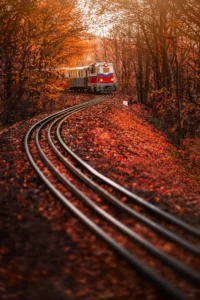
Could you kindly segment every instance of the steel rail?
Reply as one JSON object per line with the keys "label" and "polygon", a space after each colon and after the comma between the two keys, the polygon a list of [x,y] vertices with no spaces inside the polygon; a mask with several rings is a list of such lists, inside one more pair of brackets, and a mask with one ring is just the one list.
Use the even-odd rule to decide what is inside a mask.
{"label": "steel rail", "polygon": [[[194,245],[185,240],[177,234],[172,232],[165,228],[148,218],[139,213],[122,202],[117,198],[104,189],[98,185],[92,180],[86,176],[77,168],[65,158],[55,145],[51,137],[51,130],[54,125],[58,122],[63,122],[63,116],[53,122],[50,126],[48,130],[48,138],[49,144],[52,149],[57,156],[67,168],[71,170],[76,176],[82,180],[95,191],[97,191],[100,195],[113,204],[126,212],[133,217],[140,221],[144,224],[149,228],[158,233],[161,234],[170,240],[178,244],[186,249],[191,251],[194,255],[200,256],[200,249]],[[68,118],[73,114],[78,112],[79,110],[75,111],[77,112],[73,112],[69,115],[64,117],[64,122]]]}
{"label": "steel rail", "polygon": [[49,188],[55,196],[61,200],[70,210],[72,212],[99,236],[111,246],[113,250],[114,250],[121,256],[129,262],[131,266],[135,268],[140,274],[149,280],[162,292],[164,292],[164,296],[169,297],[173,299],[187,299],[184,295],[161,276],[156,274],[155,272],[146,266],[136,257],[130,253],[127,249],[122,246],[112,238],[104,231],[87,217],[68,200],[50,181],[44,174],[38,166],[31,153],[29,146],[29,142],[34,130],[45,121],[47,121],[50,117],[54,116],[56,117],[60,115],[64,111],[54,114],[49,117],[43,119],[32,126],[27,133],[25,137],[24,142],[25,149],[28,159],[38,175],[44,182]]}
{"label": "steel rail", "polygon": [[36,123],[35,126],[37,123],[37,126],[41,124],[39,123],[41,123],[46,120],[53,116],[56,117],[61,115],[65,113],[65,112],[69,112],[75,109],[76,108],[82,107],[83,106],[87,104],[85,103],[91,103],[91,105],[94,104],[94,105],[101,102],[106,100],[107,99],[101,100],[101,97],[100,99],[90,100],[92,101],[82,103],[69,107],[66,108],[51,115],[44,118]]}
{"label": "steel rail", "polygon": [[[66,187],[80,199],[85,203],[108,222],[110,223],[135,242],[145,249],[146,251],[150,253],[155,257],[159,259],[167,265],[173,267],[177,271],[181,273],[184,277],[190,280],[194,283],[200,285],[200,274],[187,266],[183,264],[169,255],[159,250],[150,243],[135,232],[122,223],[102,209],[97,205],[88,197],[76,187],[60,173],[58,169],[53,165],[45,154],[40,144],[39,138],[41,131],[51,120],[51,119],[44,122],[39,128],[36,134],[36,146],[41,158],[46,165],[61,183]],[[71,114],[72,112],[68,113]]]}
{"label": "steel rail", "polygon": [[61,132],[61,128],[65,120],[64,118],[60,123],[57,128],[57,137],[59,141],[65,150],[83,167],[93,175],[97,178],[101,180],[113,188],[117,190],[128,197],[128,198],[133,200],[138,204],[142,206],[146,209],[156,214],[166,220],[178,226],[188,232],[198,237],[200,237],[200,230],[199,230],[183,221],[167,212],[166,212],[151,204],[142,198],[138,196],[124,187],[115,182],[101,173],[99,172],[90,165],[83,160],[68,147],[62,137]]}

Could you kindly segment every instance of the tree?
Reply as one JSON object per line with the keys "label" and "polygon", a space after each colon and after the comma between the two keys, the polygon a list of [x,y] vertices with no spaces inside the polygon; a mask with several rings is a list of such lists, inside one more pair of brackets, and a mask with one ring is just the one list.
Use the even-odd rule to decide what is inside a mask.
{"label": "tree", "polygon": [[0,80],[1,88],[1,104],[3,111],[3,124],[9,124],[34,113],[41,105],[45,105],[43,101],[47,102],[48,97],[44,98],[44,95],[48,96],[52,91],[48,83],[51,77],[50,75],[59,67],[63,65],[68,66],[72,65],[76,59],[83,55],[85,46],[85,29],[82,24],[82,19],[81,14],[76,5],[76,1],[73,2],[64,0],[20,0],[16,1],[10,0],[4,0],[0,7],[0,28],[1,32],[0,43],[0,64],[1,76]]}
{"label": "tree", "polygon": [[[94,10],[99,14],[103,13],[111,7],[112,16],[118,15],[121,11],[121,18],[116,26],[116,17],[113,29],[117,28],[116,33],[120,32],[117,39],[118,47],[117,57],[113,56],[113,61],[125,62],[125,67],[119,63],[121,69],[116,71],[121,90],[124,91],[123,86],[127,84],[131,86],[135,85],[137,93],[138,100],[144,104],[153,108],[153,112],[165,123],[178,145],[181,146],[181,140],[186,137],[191,135],[199,134],[198,125],[200,98],[200,23],[199,19],[200,9],[200,2],[197,0],[139,0],[117,0],[113,1],[107,0],[101,5],[96,0],[91,1]],[[127,71],[134,63],[135,77],[131,75],[131,81],[127,77]],[[115,46],[115,37],[111,32],[109,36]],[[120,53],[120,44],[127,48]],[[127,21],[130,26],[128,31],[126,26]],[[130,88],[125,91],[130,93]],[[120,79],[125,77],[125,81]]]}

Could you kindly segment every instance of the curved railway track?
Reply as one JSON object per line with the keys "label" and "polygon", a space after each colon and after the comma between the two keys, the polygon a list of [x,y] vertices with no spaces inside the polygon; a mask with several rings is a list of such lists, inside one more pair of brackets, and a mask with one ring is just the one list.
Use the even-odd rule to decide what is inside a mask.
{"label": "curved railway track", "polygon": [[[65,143],[62,134],[62,127],[65,121],[74,114],[92,106],[107,100],[110,96],[99,96],[94,100],[68,108],[44,118],[32,126],[27,133],[24,140],[25,150],[29,160],[38,175],[56,197],[62,201],[72,213],[83,222],[96,234],[102,239],[116,252],[121,256],[135,269],[145,278],[149,280],[166,298],[179,299],[187,299],[185,295],[155,271],[147,266],[136,256],[130,251],[123,246],[107,232],[88,217],[70,201],[60,187],[61,185],[65,187],[93,211],[95,214],[139,246],[152,256],[179,274],[194,285],[200,286],[200,273],[188,266],[183,262],[158,249],[153,244],[130,228],[125,224],[102,208],[89,196],[82,192],[79,186],[73,183],[72,177],[79,181],[96,194],[112,205],[113,209],[123,211],[128,217],[136,220],[160,236],[176,244],[197,257],[200,257],[200,248],[179,235],[179,229],[191,235],[198,240],[200,236],[200,231],[170,214],[149,203],[140,197],[113,181],[103,175],[89,165],[73,152]],[[144,208],[151,214],[163,220],[177,228],[177,233],[160,225],[158,221],[154,221],[146,215],[135,210],[122,202],[116,194],[107,190],[105,186],[111,187],[112,191],[116,191],[130,200]],[[69,178],[58,169],[52,156],[56,156],[59,161],[67,170],[71,172]],[[50,170],[52,175],[50,179],[45,171],[46,167]],[[37,151],[37,158],[34,153],[33,148]]]}

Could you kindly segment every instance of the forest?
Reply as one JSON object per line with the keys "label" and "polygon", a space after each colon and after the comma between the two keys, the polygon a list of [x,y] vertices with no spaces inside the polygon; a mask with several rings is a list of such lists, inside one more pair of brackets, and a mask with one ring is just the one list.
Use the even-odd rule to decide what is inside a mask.
{"label": "forest", "polygon": [[[141,103],[153,111],[155,124],[167,132],[177,146],[195,145],[199,148],[200,126],[199,122],[200,112],[200,5],[199,0],[106,0],[102,2],[91,0],[76,1],[62,0],[17,0],[2,0],[0,6],[0,63],[1,75],[0,80],[1,90],[0,94],[1,124],[7,125],[37,114],[39,110],[43,111],[48,107],[53,108],[60,94],[63,90],[63,83],[59,81],[55,84],[49,74],[53,73],[57,67],[80,65],[87,61],[100,60],[113,62],[118,83],[118,89],[120,93],[133,96]],[[103,23],[104,34],[94,34]],[[93,24],[94,30],[87,30],[91,23]]]}
{"label": "forest", "polygon": [[62,89],[62,82],[55,83],[55,78],[51,74],[56,72],[56,68],[72,64],[77,58],[81,56],[87,47],[85,41],[85,29],[83,24],[81,11],[77,7],[76,1],[45,0],[46,1],[34,0],[2,0],[0,6],[0,67],[1,73],[0,82],[1,90],[0,94],[1,108],[1,121],[3,125],[12,124],[16,122],[32,116],[50,107],[55,108],[54,104],[57,100],[59,93]]}
{"label": "forest", "polygon": [[0,299],[31,300],[184,300],[200,300],[200,83],[200,0],[0,0],[0,222]]}
{"label": "forest", "polygon": [[115,69],[120,87],[121,91],[128,94],[137,94],[138,101],[151,108],[158,119],[160,126],[167,127],[171,136],[179,146],[183,138],[199,136],[200,132],[199,122],[200,112],[200,20],[200,2],[197,0],[177,0],[173,1],[167,0],[146,0],[142,1],[128,0],[126,1],[109,1],[102,7],[98,7],[99,13],[103,13],[110,5],[113,17],[117,16],[114,20],[114,25],[109,34],[109,38],[103,39],[102,44],[106,50],[104,52],[108,60],[112,58],[115,65]]}

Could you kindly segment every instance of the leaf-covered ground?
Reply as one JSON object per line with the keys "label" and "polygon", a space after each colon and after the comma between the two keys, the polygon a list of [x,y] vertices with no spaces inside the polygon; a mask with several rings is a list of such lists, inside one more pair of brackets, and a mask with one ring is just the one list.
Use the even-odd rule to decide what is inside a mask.
{"label": "leaf-covered ground", "polygon": [[[121,98],[116,98],[112,101],[92,108],[78,115],[74,115],[66,124],[64,133],[68,145],[85,160],[102,173],[153,202],[180,215],[185,219],[189,218],[191,222],[199,221],[200,209],[199,195],[200,189],[199,185],[188,172],[186,162],[178,159],[180,150],[173,146],[167,138],[165,134],[158,130],[147,121],[148,113],[145,108],[138,104],[128,107],[122,104]],[[74,122],[76,125],[76,130],[74,134]],[[192,218],[188,217],[191,213]]]}
{"label": "leaf-covered ground", "polygon": [[[0,151],[1,155],[1,165],[0,236],[1,240],[0,251],[0,291],[2,299],[88,299],[162,299],[160,295],[146,282],[142,279],[121,259],[114,254],[108,247],[89,231],[56,200],[47,190],[35,174],[26,158],[23,147],[23,138],[28,128],[40,117],[24,122],[19,123],[4,131],[1,135]],[[63,127],[63,134],[68,145],[79,155],[104,174],[162,208],[178,215],[195,226],[200,226],[199,218],[200,212],[199,186],[190,176],[183,161],[178,160],[178,153],[176,148],[170,144],[165,135],[147,122],[148,113],[145,108],[137,104],[127,107],[122,104],[122,98],[115,98],[77,114],[70,118]],[[157,239],[158,246],[168,252],[177,251],[174,247]],[[135,226],[138,232],[145,233],[143,228],[136,221]],[[70,105],[86,100],[84,95],[83,99],[77,98],[71,101]],[[191,288],[189,296],[195,299]],[[187,256],[187,262],[192,262],[192,258]]]}

